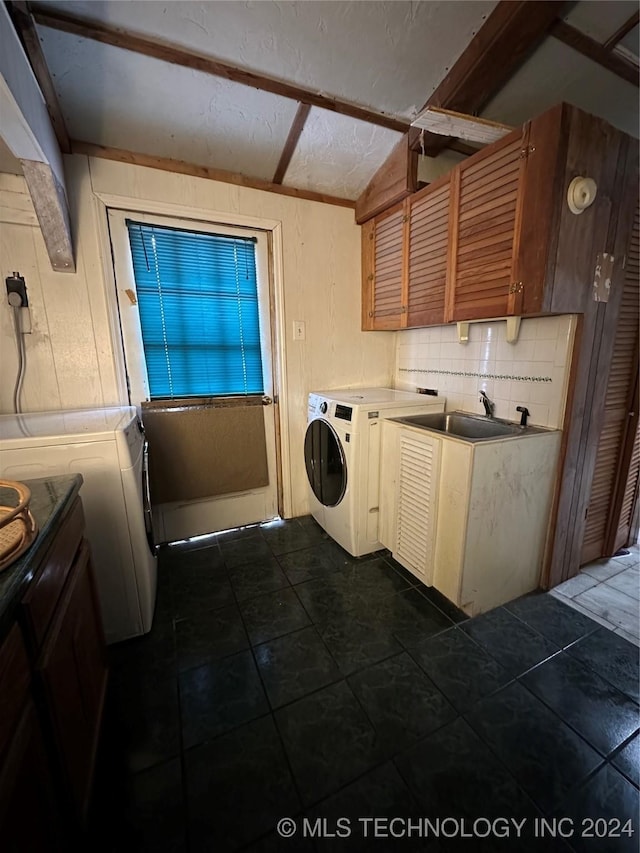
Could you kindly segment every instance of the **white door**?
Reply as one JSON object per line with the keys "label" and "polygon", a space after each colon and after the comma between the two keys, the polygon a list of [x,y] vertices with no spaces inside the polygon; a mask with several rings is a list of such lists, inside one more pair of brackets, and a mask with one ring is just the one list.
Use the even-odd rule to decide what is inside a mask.
{"label": "white door", "polygon": [[[157,458],[163,458],[167,476],[155,492],[160,499],[153,502],[156,541],[173,541],[271,519],[278,515],[279,473],[276,443],[277,391],[274,385],[268,236],[266,232],[185,219],[178,219],[118,210],[108,210],[120,322],[131,404],[138,407],[151,435],[151,423],[157,424],[156,411],[159,407],[163,414],[161,436],[156,442]],[[147,368],[149,351],[145,352],[135,269],[135,248],[131,223],[157,227],[163,235],[173,228],[177,234],[191,233],[251,240],[255,270],[262,386],[255,385],[244,396],[235,389],[227,394],[217,387],[214,393],[183,394],[183,388],[170,395],[155,393]],[[146,269],[153,272],[157,259],[153,253],[155,239],[145,249]],[[201,326],[199,335],[194,325],[194,346],[201,346],[209,331]],[[259,485],[251,482],[255,467],[262,472]],[[264,438],[256,409],[257,404],[264,420]],[[152,472],[154,464],[154,444],[152,436],[150,443]],[[216,477],[216,458],[225,470]],[[239,488],[234,487],[234,471],[237,466]],[[185,348],[190,345],[191,334],[187,331]],[[230,428],[226,420],[230,415],[235,426]],[[211,482],[210,495],[206,487],[207,476]],[[243,418],[245,410],[247,414],[246,435]],[[169,470],[174,463],[180,467],[175,472]],[[259,459],[259,466],[248,461],[254,458]],[[169,305],[167,296],[159,305]]]}

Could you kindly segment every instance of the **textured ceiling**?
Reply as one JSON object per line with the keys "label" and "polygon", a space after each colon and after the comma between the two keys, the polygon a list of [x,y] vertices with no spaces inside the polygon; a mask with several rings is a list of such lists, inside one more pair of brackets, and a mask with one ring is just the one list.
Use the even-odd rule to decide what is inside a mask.
{"label": "textured ceiling", "polygon": [[[494,7],[495,0],[467,2],[391,2],[334,0],[297,2],[189,2],[105,1],[54,2],[47,6],[181,46],[225,62],[409,121],[432,93]],[[130,52],[38,26],[43,47],[71,138],[176,159],[272,180],[298,105],[295,101]],[[637,135],[638,119],[637,89],[550,37],[485,109],[486,116],[516,125],[563,99],[594,113]],[[315,107],[310,112],[283,184],[355,199],[391,151],[400,134]],[[605,41],[637,8],[636,2],[582,0],[564,18],[595,39]]]}
{"label": "textured ceiling", "polygon": [[540,46],[531,58],[527,60],[482,112],[483,116],[515,125],[523,122],[561,101],[566,101],[588,112],[601,117],[620,129],[634,136],[638,136],[638,88],[620,78],[550,36]]}

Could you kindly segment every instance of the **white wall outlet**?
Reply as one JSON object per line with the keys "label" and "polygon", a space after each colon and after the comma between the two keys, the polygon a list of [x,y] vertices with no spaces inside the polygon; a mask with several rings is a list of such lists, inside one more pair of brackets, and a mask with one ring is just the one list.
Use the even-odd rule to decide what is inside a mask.
{"label": "white wall outlet", "polygon": [[305,340],[306,336],[306,326],[305,321],[299,321],[293,320],[293,339],[300,341]]}

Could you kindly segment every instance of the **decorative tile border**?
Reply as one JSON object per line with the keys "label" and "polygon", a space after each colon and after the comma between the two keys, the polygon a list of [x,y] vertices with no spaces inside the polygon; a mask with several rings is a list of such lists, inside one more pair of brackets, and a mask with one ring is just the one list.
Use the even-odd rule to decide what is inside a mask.
{"label": "decorative tile border", "polygon": [[408,373],[417,373],[463,377],[499,380],[511,380],[523,382],[537,382],[550,383],[554,381],[550,376],[525,376],[505,374],[481,373],[477,371],[457,371],[437,369],[399,368],[399,372]]}

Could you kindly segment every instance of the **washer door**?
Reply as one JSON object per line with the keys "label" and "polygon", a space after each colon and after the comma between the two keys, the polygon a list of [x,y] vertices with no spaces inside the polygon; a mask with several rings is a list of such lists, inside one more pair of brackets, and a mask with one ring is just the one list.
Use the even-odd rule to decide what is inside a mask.
{"label": "washer door", "polygon": [[305,436],[305,462],[308,479],[315,496],[323,505],[332,507],[340,503],[345,493],[347,484],[347,470],[345,456],[338,436],[332,427],[326,420],[316,419],[309,424]]}

